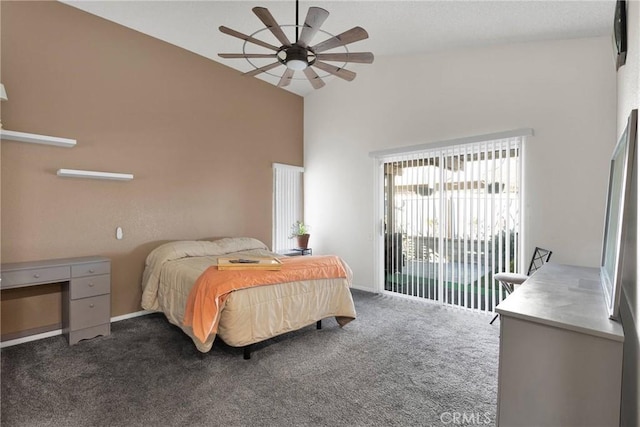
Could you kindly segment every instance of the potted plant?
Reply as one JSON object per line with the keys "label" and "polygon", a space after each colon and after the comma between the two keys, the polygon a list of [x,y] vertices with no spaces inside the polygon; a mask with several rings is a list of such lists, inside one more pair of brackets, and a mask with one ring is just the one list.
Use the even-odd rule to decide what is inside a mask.
{"label": "potted plant", "polygon": [[291,232],[291,238],[297,238],[297,244],[299,249],[308,249],[308,243],[310,235],[308,232],[310,227],[306,224],[301,221],[297,221],[292,225]]}

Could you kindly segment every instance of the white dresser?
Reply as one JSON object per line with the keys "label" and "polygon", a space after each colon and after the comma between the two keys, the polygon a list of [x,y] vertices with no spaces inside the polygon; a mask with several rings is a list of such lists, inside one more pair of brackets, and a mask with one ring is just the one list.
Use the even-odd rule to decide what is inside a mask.
{"label": "white dresser", "polygon": [[624,337],[621,323],[609,320],[598,269],[554,264],[546,264],[496,308],[501,320],[497,426],[581,426],[619,426],[623,346]]}

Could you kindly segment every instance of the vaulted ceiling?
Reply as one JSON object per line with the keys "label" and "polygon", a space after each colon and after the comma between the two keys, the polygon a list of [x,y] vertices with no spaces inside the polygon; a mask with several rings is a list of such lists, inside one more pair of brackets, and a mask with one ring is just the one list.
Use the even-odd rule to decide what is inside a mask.
{"label": "vaulted ceiling", "polygon": [[[393,55],[410,55],[507,43],[603,36],[611,35],[615,0],[583,1],[517,1],[459,1],[451,0],[429,1],[346,1],[300,1],[299,24],[303,24],[307,9],[311,6],[322,7],[331,13],[321,29],[335,36],[357,25],[365,28],[369,34],[369,39],[348,45],[351,51],[372,51],[377,57]],[[283,29],[294,39],[296,17],[294,1],[265,0],[261,1],[100,1],[72,0],[65,3],[186,49],[244,72],[252,70],[253,66],[243,59],[221,59],[217,53],[241,53],[244,41],[221,33],[217,28],[222,25],[249,35],[266,28],[250,10],[256,6],[267,7],[280,25],[289,25]],[[296,73],[291,85],[285,89],[303,96],[314,91],[302,73]],[[259,78],[276,85],[284,67],[279,67],[268,74],[261,74]],[[261,31],[255,35],[271,44],[280,45],[270,31]],[[348,65],[349,69],[363,74],[371,65]],[[255,53],[272,53],[248,43],[245,50]],[[320,32],[313,41],[319,42],[329,36]],[[274,60],[254,60],[258,67]],[[328,85],[334,77],[330,76],[325,79]]]}

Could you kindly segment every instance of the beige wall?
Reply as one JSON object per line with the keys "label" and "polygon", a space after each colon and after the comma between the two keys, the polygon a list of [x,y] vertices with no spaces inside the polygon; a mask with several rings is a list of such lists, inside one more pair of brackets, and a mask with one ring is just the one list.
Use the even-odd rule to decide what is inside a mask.
{"label": "beige wall", "polygon": [[[1,262],[10,262],[100,254],[112,258],[112,316],[140,311],[140,281],[146,254],[163,240],[194,239],[225,236],[251,236],[271,244],[271,204],[272,162],[302,165],[303,105],[302,98],[189,52],[57,2],[1,2],[1,76],[10,100],[2,103],[2,122],[5,129],[78,139],[77,147],[70,149],[2,141]],[[59,289],[49,287],[16,297],[15,292],[2,292],[2,334],[49,325],[59,322]],[[134,181],[122,182],[59,178],[54,174],[58,168],[65,168],[134,173]],[[124,229],[124,240],[114,239],[118,225]]]}

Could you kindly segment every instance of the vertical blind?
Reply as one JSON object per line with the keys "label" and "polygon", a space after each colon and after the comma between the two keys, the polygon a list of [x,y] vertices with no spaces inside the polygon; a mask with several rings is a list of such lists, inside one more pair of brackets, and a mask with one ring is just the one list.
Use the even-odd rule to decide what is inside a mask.
{"label": "vertical blind", "polygon": [[272,250],[276,252],[281,252],[290,249],[292,245],[290,238],[292,225],[297,221],[303,221],[303,176],[304,168],[300,167],[276,163],[273,163],[273,219],[272,242]]}
{"label": "vertical blind", "polygon": [[380,159],[384,178],[384,290],[482,311],[491,311],[505,297],[504,292],[493,278],[494,273],[505,271],[518,271],[520,266],[522,183],[521,148],[524,137],[504,138],[391,155]]}

